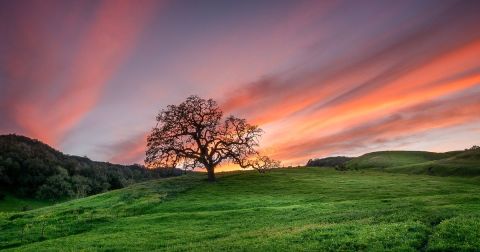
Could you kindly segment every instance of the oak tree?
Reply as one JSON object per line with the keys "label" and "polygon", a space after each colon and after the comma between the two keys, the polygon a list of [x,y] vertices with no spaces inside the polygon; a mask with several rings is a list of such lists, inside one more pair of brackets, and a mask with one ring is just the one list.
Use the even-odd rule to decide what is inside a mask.
{"label": "oak tree", "polygon": [[225,118],[217,103],[211,99],[206,100],[196,96],[191,96],[179,105],[170,105],[160,111],[156,118],[157,126],[153,128],[147,140],[147,147],[145,163],[150,167],[161,167],[170,168],[174,167],[205,168],[208,174],[208,181],[215,181],[215,167],[224,162],[232,162],[244,168],[252,166],[253,162],[248,161],[252,156],[259,155],[256,149],[263,131],[257,126],[249,124],[246,120],[231,116]]}

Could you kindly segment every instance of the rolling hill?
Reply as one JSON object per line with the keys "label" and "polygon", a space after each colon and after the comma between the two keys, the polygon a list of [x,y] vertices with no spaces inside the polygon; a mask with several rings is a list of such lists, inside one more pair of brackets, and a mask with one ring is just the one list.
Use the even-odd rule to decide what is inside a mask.
{"label": "rolling hill", "polygon": [[480,176],[480,149],[475,150],[468,150],[461,152],[456,153],[445,158],[429,161],[414,164],[410,164],[398,166],[390,167],[384,170],[390,172],[398,172],[414,174],[423,174],[443,176],[460,176],[471,177]]}
{"label": "rolling hill", "polygon": [[389,172],[396,172],[414,174],[424,174],[442,176],[460,176],[471,177],[480,176],[480,149],[476,148],[460,151],[454,151],[441,153],[418,151],[385,151],[369,153],[353,159],[345,163],[346,167],[353,170],[362,169],[380,169]]}
{"label": "rolling hill", "polygon": [[474,251],[480,247],[480,181],[464,178],[401,174],[369,170],[348,171],[320,168],[301,168],[297,169],[278,169],[262,175],[252,171],[221,174],[217,183],[206,183],[203,174],[195,174],[135,184],[125,188],[29,211],[13,213],[0,213],[0,248],[9,251],[43,251],[60,250],[77,251],[81,250],[92,251],[298,251]]}
{"label": "rolling hill", "polygon": [[[342,164],[349,170],[309,167],[305,168],[275,169],[265,175],[252,171],[221,173],[217,183],[208,183],[202,173],[191,173],[184,176],[151,180],[87,197],[56,203],[33,199],[20,199],[10,190],[0,202],[0,251],[47,251],[58,250],[81,251],[313,251],[476,251],[480,246],[480,165],[480,149],[440,153],[413,151],[387,151],[370,153],[354,158],[339,157],[311,160],[315,164]],[[17,160],[19,168],[28,169],[30,164],[21,160],[40,160],[54,166],[64,166],[70,176],[82,168],[103,170],[124,169],[111,164],[91,161],[85,158],[65,155],[37,141],[10,136],[7,140],[0,138],[0,172],[6,174],[5,164],[12,165],[12,160]]]}
{"label": "rolling hill", "polygon": [[381,168],[385,168],[405,165],[409,165],[421,163],[445,158],[450,157],[456,153],[440,153],[421,151],[380,151],[378,152],[373,152],[365,154],[359,157],[353,159],[346,163],[346,166],[351,169]]}

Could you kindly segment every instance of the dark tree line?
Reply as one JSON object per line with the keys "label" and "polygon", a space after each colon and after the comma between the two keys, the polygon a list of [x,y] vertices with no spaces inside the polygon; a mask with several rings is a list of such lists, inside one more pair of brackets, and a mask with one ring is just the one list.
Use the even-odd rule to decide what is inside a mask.
{"label": "dark tree line", "polygon": [[84,157],[66,155],[39,141],[22,136],[12,135],[2,135],[0,139],[0,189],[10,192],[22,197],[30,197],[54,200],[65,198],[82,197],[99,193],[109,190],[122,188],[132,183],[146,180],[174,175],[179,175],[182,171],[175,169],[148,169],[140,165],[120,165],[103,162],[96,162]]}
{"label": "dark tree line", "polygon": [[317,159],[311,159],[307,162],[306,166],[311,167],[334,167],[340,169],[346,169],[345,164],[353,158],[349,157],[341,156],[338,156],[334,157],[329,157]]}

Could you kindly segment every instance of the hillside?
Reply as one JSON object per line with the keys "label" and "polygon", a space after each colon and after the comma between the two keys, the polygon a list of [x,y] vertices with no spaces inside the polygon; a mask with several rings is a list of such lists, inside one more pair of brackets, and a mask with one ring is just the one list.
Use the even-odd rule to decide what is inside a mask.
{"label": "hillside", "polygon": [[43,207],[54,204],[54,202],[46,200],[35,199],[27,198],[21,198],[14,195],[10,193],[4,192],[0,192],[0,212],[6,212],[25,211]]}
{"label": "hillside", "polygon": [[12,135],[0,135],[0,194],[4,191],[14,194],[18,197],[45,199],[54,201],[75,197],[81,197],[124,187],[135,182],[144,181],[148,179],[158,178],[182,173],[174,169],[172,174],[165,169],[148,169],[139,165],[122,165],[93,161],[85,157],[66,155],[39,141],[24,136]]}
{"label": "hillside", "polygon": [[480,176],[480,149],[476,148],[460,151],[454,151],[442,153],[419,151],[384,151],[368,153],[364,155],[352,159],[346,163],[346,167],[351,170],[368,169],[381,169],[382,171],[415,174],[422,174],[444,176],[460,176],[471,177]]}
{"label": "hillside", "polygon": [[299,251],[383,251],[387,250],[402,251],[474,251],[480,247],[480,181],[452,177],[416,176],[367,170],[355,171],[339,171],[321,168],[301,168],[297,169],[278,169],[262,175],[253,171],[221,174],[217,183],[207,183],[202,174],[192,174],[184,176],[135,184],[126,188],[21,213],[0,213],[0,248],[9,251],[91,250],[108,251],[122,250],[151,251]]}
{"label": "hillside", "polygon": [[346,166],[350,169],[380,168],[385,168],[398,166],[415,164],[446,158],[451,156],[455,153],[440,153],[421,151],[380,151],[378,152],[373,152],[365,154],[359,157],[353,159],[346,163]]}
{"label": "hillside", "polygon": [[443,176],[460,176],[471,177],[480,176],[480,149],[472,149],[454,153],[451,156],[441,159],[412,164],[390,167],[384,170],[390,172],[398,172],[414,174],[423,174]]}

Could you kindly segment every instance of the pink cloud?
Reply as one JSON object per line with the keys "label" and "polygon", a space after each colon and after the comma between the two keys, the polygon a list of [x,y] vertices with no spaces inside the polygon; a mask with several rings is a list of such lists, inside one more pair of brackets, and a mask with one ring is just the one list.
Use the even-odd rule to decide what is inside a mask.
{"label": "pink cloud", "polygon": [[147,137],[147,133],[141,133],[120,142],[107,147],[108,151],[112,153],[111,157],[109,159],[110,162],[117,163],[129,164],[136,163],[143,163],[143,159],[145,158],[145,154],[147,141],[146,142]]}
{"label": "pink cloud", "polygon": [[[64,135],[78,123],[95,105],[100,98],[103,89],[123,64],[135,47],[138,39],[148,22],[152,18],[158,3],[152,0],[138,2],[132,1],[100,1],[86,24],[76,12],[85,11],[84,6],[76,6],[72,7],[73,18],[66,12],[61,18],[65,17],[70,23],[68,28],[77,27],[80,34],[72,34],[65,31],[68,27],[59,26],[64,28],[57,37],[50,36],[42,26],[45,22],[60,21],[44,19],[57,13],[53,2],[46,2],[51,4],[38,4],[45,7],[38,16],[26,16],[20,20],[18,25],[17,40],[24,45],[10,55],[6,68],[10,78],[12,90],[10,90],[11,97],[9,105],[12,109],[13,118],[23,129],[28,135],[45,141],[53,145],[57,145]],[[69,43],[78,44],[74,52],[66,52],[61,43]],[[22,78],[22,85],[15,83],[18,78]],[[33,14],[36,5],[31,5]],[[24,53],[26,48],[29,53]],[[57,41],[62,38],[66,40]]]}

